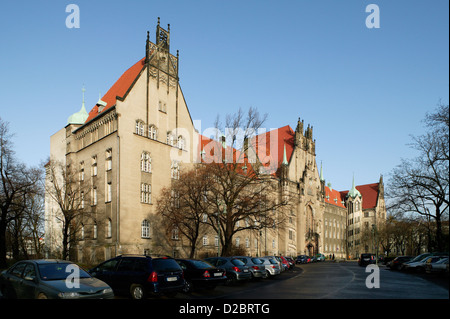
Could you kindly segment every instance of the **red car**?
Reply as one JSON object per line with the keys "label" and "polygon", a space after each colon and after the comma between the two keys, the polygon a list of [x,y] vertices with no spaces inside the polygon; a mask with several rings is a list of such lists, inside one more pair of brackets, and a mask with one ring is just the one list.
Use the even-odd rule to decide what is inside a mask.
{"label": "red car", "polygon": [[280,259],[286,270],[287,269],[291,269],[290,263],[288,261],[285,257],[281,256],[279,256]]}

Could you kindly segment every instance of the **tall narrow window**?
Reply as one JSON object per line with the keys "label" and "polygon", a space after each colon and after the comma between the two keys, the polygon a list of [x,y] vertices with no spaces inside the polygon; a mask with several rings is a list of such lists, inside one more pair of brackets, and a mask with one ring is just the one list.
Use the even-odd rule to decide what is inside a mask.
{"label": "tall narrow window", "polygon": [[179,231],[178,227],[175,226],[172,230],[172,239],[174,240],[178,240],[179,238]]}
{"label": "tall narrow window", "polygon": [[106,238],[111,238],[112,236],[112,223],[111,219],[108,218],[106,222]]}
{"label": "tall narrow window", "polygon": [[149,128],[149,138],[155,140],[157,139],[157,129],[155,125],[150,125]]}
{"label": "tall narrow window", "polygon": [[142,203],[151,204],[151,185],[149,184],[142,183],[141,186],[141,201]]}
{"label": "tall narrow window", "polygon": [[96,204],[97,206],[97,188],[95,187],[91,189],[91,205],[95,206]]}
{"label": "tall narrow window", "polygon": [[80,178],[79,176],[80,181],[84,181],[84,161],[83,161],[81,162],[80,163]]}
{"label": "tall narrow window", "polygon": [[147,152],[143,152],[141,155],[141,171],[144,172],[151,172],[151,158],[149,153]]}
{"label": "tall narrow window", "polygon": [[91,165],[91,176],[97,176],[97,156],[93,156],[91,160],[92,164]]}
{"label": "tall narrow window", "polygon": [[85,206],[83,205],[85,204],[84,201],[84,192],[81,192],[80,196],[81,198],[80,197],[81,202],[80,205],[83,210]]}
{"label": "tall narrow window", "polygon": [[167,133],[166,141],[168,145],[174,146],[174,137],[172,133],[170,132]]}
{"label": "tall narrow window", "polygon": [[98,231],[97,224],[94,220],[93,231],[93,239],[97,239],[98,235]]}
{"label": "tall narrow window", "polygon": [[111,182],[108,182],[106,185],[106,191],[105,198],[105,202],[111,202],[112,198],[112,187]]}
{"label": "tall narrow window", "polygon": [[107,149],[105,155],[105,170],[108,171],[112,169],[112,149]]}
{"label": "tall narrow window", "polygon": [[183,137],[184,136],[179,135],[181,136],[178,136],[177,141],[177,147],[181,149],[184,149],[185,145],[185,141]]}
{"label": "tall narrow window", "polygon": [[141,237],[144,238],[150,238],[150,222],[147,220],[143,220],[141,224]]}
{"label": "tall narrow window", "polygon": [[136,134],[143,136],[145,135],[144,122],[140,120],[136,120],[135,133]]}
{"label": "tall narrow window", "polygon": [[179,165],[178,161],[174,160],[172,161],[171,170],[171,178],[174,179],[179,179]]}

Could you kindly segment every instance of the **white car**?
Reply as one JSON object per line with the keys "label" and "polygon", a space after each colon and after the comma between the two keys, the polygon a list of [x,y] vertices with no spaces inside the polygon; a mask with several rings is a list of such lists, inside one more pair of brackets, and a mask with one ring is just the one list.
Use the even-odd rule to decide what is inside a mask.
{"label": "white car", "polygon": [[409,271],[424,272],[427,264],[434,263],[446,257],[440,256],[428,256],[421,260],[416,262],[406,264],[404,268],[405,271]]}
{"label": "white car", "polygon": [[435,273],[444,272],[448,271],[448,258],[444,258],[432,263],[430,263],[426,264],[425,269],[427,273]]}

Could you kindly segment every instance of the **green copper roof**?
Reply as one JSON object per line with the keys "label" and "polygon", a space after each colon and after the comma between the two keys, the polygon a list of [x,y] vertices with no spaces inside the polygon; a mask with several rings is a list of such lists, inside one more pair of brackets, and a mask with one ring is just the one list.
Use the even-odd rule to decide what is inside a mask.
{"label": "green copper roof", "polygon": [[288,165],[288,163],[286,153],[286,147],[284,142],[284,149],[283,160],[282,164],[284,165]]}
{"label": "green copper roof", "polygon": [[361,193],[355,188],[354,177],[353,175],[352,189],[349,191],[348,196],[351,196],[352,198],[356,198],[357,196],[362,197]]}
{"label": "green copper roof", "polygon": [[85,108],[84,93],[85,90],[83,86],[82,92],[83,92],[82,108],[78,112],[71,115],[68,119],[67,125],[68,124],[84,124],[87,118],[88,118],[88,114]]}

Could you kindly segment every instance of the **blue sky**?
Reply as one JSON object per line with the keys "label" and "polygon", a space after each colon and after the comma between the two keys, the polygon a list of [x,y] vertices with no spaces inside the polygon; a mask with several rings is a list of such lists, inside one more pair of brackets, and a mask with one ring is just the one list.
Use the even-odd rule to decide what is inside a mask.
{"label": "blue sky", "polygon": [[[323,165],[324,178],[337,190],[350,189],[354,174],[356,185],[377,182],[381,173],[386,179],[401,159],[416,156],[408,146],[411,134],[417,135],[424,131],[421,121],[426,113],[434,110],[439,101],[449,103],[449,4],[447,0],[421,1],[383,1],[379,0],[317,1],[213,1],[151,1],[60,1],[2,1],[0,16],[0,32],[2,43],[0,53],[0,117],[11,124],[17,157],[28,165],[37,165],[48,157],[50,136],[66,125],[67,118],[81,108],[82,86],[86,87],[85,98],[88,111],[124,71],[145,55],[145,42],[147,29],[153,42],[158,16],[163,27],[171,24],[171,52],[180,51],[180,72],[181,86],[193,119],[202,121],[202,129],[211,127],[218,114],[222,116],[251,106],[268,115],[266,129],[290,125],[294,130],[299,117],[314,127],[318,165]],[[380,10],[380,28],[366,28],[366,5],[377,4]],[[67,17],[66,6],[72,3],[78,5],[80,12],[80,28],[67,28],[65,22]]]}

